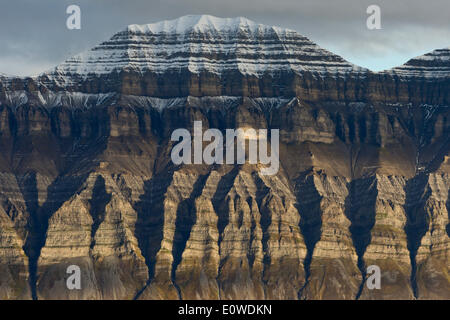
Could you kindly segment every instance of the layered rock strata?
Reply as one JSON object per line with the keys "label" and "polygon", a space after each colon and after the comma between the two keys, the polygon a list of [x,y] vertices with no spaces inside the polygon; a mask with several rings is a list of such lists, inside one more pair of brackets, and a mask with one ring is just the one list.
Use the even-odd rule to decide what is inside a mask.
{"label": "layered rock strata", "polygon": [[[141,26],[130,26],[99,46],[35,78],[0,77],[0,299],[450,299],[449,254],[450,171],[449,148],[449,49],[438,50],[393,69],[378,74],[355,66],[321,48],[294,31],[260,25],[245,19],[223,19],[201,16]],[[176,128],[192,129],[194,120],[202,121],[203,129],[254,128],[280,129],[279,170],[274,176],[262,176],[259,164],[173,165],[170,154],[174,144],[169,138]],[[381,289],[369,290],[366,284],[370,264],[381,268]],[[80,266],[82,289],[67,289],[68,266]]]}

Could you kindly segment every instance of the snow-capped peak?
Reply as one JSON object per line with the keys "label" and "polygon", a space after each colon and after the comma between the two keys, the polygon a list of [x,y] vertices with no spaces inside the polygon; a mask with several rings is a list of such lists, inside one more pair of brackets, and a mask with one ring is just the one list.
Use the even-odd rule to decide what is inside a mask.
{"label": "snow-capped peak", "polygon": [[450,47],[446,47],[448,48],[437,49],[433,51],[409,60],[409,61],[402,65],[387,71],[390,73],[394,73],[401,76],[416,76],[428,78],[448,77],[450,73]]}
{"label": "snow-capped peak", "polygon": [[188,15],[177,19],[142,25],[131,25],[111,38],[90,50],[69,59],[44,75],[59,81],[65,82],[99,76],[127,69],[142,73],[148,72],[158,74],[188,71],[192,73],[206,72],[216,74],[232,71],[237,71],[242,74],[259,76],[269,73],[310,71],[319,74],[333,75],[352,72],[359,72],[364,69],[355,66],[336,55],[319,47],[308,39],[295,31],[256,23],[243,17],[229,18],[220,18],[208,15]]}
{"label": "snow-capped peak", "polygon": [[127,26],[127,31],[145,33],[151,33],[155,34],[160,33],[182,34],[193,31],[198,32],[205,32],[213,30],[223,32],[231,32],[240,29],[247,29],[252,31],[261,30],[265,30],[269,28],[274,28],[261,24],[259,24],[244,17],[226,18],[221,18],[209,15],[187,15],[176,19],[141,25],[134,24]]}

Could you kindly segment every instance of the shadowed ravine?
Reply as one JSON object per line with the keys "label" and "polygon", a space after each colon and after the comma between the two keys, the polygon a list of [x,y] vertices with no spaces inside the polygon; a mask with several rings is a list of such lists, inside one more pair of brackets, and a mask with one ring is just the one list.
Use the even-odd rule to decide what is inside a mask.
{"label": "shadowed ravine", "polygon": [[415,298],[419,297],[416,274],[417,276],[417,268],[416,255],[422,239],[428,230],[429,226],[428,215],[426,209],[426,202],[430,196],[431,191],[428,185],[428,175],[422,174],[408,181],[405,188],[406,194],[405,209],[407,216],[407,222],[405,229],[408,239],[408,248],[410,253],[411,265],[411,284]]}
{"label": "shadowed ravine", "polygon": [[322,198],[318,192],[314,185],[313,176],[311,175],[305,177],[301,177],[297,189],[297,197],[298,209],[301,215],[300,226],[301,231],[304,237],[307,250],[307,254],[304,261],[305,279],[305,283],[299,291],[298,294],[299,299],[302,299],[304,289],[305,289],[308,284],[310,276],[310,268],[316,243],[320,240],[321,235],[322,221],[320,205]]}
{"label": "shadowed ravine", "polygon": [[377,196],[377,179],[376,178],[362,179],[352,181],[348,187],[349,195],[346,201],[346,212],[347,216],[351,222],[350,231],[352,236],[352,240],[358,257],[357,265],[361,273],[362,281],[358,291],[354,299],[358,300],[361,295],[366,279],[366,265],[364,259],[364,255],[367,247],[371,241],[371,230],[375,223],[375,218],[376,214],[375,209],[375,204]]}

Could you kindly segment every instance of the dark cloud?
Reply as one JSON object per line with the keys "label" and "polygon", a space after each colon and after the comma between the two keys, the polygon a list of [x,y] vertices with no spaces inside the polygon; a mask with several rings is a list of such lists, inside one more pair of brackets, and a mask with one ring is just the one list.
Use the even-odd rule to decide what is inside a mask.
{"label": "dark cloud", "polygon": [[[106,39],[129,24],[155,22],[160,20],[171,19],[187,14],[210,14],[222,17],[244,16],[261,23],[291,28],[296,30],[322,46],[357,64],[377,70],[391,67],[403,63],[411,57],[439,48],[450,46],[450,20],[448,16],[450,5],[448,0],[286,0],[131,0],[17,0],[15,1],[2,1],[0,12],[0,72],[23,75],[36,74],[53,66],[72,55],[89,48]],[[65,25],[67,15],[65,11],[69,4],[78,4],[82,11],[82,30],[68,30]],[[371,4],[380,5],[382,12],[382,30],[367,30],[366,25],[366,8]]]}

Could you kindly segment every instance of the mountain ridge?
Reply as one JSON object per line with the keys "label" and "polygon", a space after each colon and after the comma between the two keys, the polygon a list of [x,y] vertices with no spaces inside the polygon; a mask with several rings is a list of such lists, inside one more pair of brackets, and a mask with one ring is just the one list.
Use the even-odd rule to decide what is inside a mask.
{"label": "mountain ridge", "polygon": [[[204,15],[182,17],[151,24],[132,25],[115,34],[108,40],[81,54],[73,56],[49,71],[35,77],[2,77],[2,92],[11,91],[10,95],[22,95],[21,91],[25,91],[29,101],[39,101],[50,92],[70,92],[86,94],[106,94],[115,92],[126,95],[166,98],[197,96],[304,97],[315,100],[365,101],[399,103],[431,103],[448,104],[449,99],[448,92],[450,74],[448,49],[440,49],[412,59],[401,66],[380,72],[373,72],[350,63],[341,57],[321,48],[307,38],[292,30],[258,24],[245,18],[220,18]],[[420,91],[411,92],[410,82],[419,81]],[[423,96],[437,94],[441,96],[429,99]],[[269,86],[272,81],[277,86]]]}
{"label": "mountain ridge", "polygon": [[[121,33],[128,32],[137,33],[146,33],[157,34],[159,33],[184,34],[194,31],[200,33],[204,33],[212,30],[222,32],[228,32],[247,29],[251,30],[252,32],[261,31],[267,32],[269,30],[277,32],[281,34],[291,33],[300,36],[305,39],[310,40],[293,29],[284,28],[257,23],[244,17],[226,18],[220,18],[209,15],[187,15],[176,19],[160,21],[159,22],[137,25],[139,24],[131,24],[111,37],[113,38]],[[420,56],[414,57],[407,61],[404,65],[408,65],[411,61],[432,55],[434,51],[440,51],[449,50],[448,46],[425,54]],[[399,66],[376,72],[348,63],[362,70],[367,70],[373,73],[383,73],[387,71],[401,67]],[[66,62],[78,56],[82,56],[91,51],[95,50],[98,46],[95,47],[66,60]],[[25,78],[35,78],[54,71],[54,68],[41,73],[37,76],[31,77],[22,77]],[[310,43],[319,48],[317,45],[312,42]]]}

